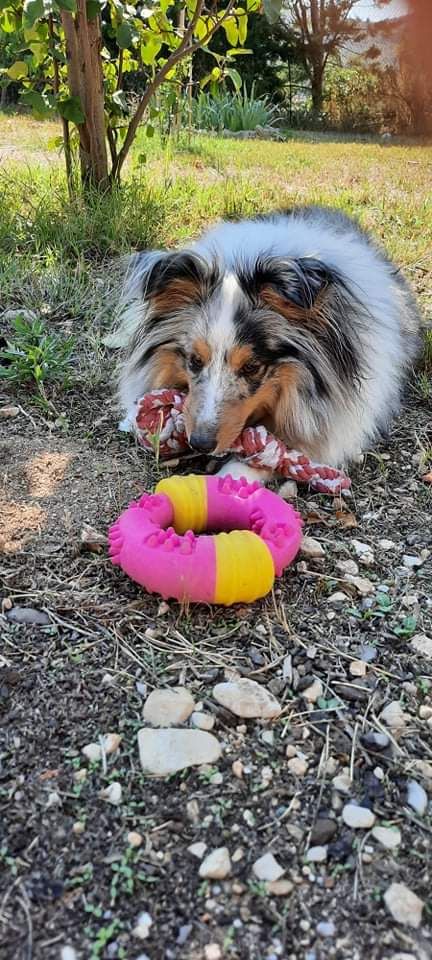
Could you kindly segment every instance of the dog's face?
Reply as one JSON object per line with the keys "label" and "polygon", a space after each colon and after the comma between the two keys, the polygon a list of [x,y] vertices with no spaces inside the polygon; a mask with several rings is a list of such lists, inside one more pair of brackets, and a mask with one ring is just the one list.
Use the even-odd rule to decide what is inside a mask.
{"label": "dog's face", "polygon": [[310,258],[284,260],[270,257],[224,272],[216,262],[210,264],[193,253],[161,254],[144,277],[145,321],[137,333],[131,349],[139,367],[150,366],[151,388],[174,387],[186,390],[185,418],[188,437],[193,447],[203,451],[220,453],[228,450],[246,425],[264,423],[276,433],[290,429],[292,442],[314,430],[314,407],[324,402],[332,377],[355,377],[355,353],[340,350],[340,332],[329,304],[342,292],[333,275],[317,260]]}

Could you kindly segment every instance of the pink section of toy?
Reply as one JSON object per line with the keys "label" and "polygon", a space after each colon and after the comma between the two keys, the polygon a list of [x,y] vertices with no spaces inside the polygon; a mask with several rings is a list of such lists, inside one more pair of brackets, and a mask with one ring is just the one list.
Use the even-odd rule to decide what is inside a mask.
{"label": "pink section of toy", "polygon": [[259,482],[249,483],[245,478],[235,479],[227,477],[207,477],[208,503],[208,527],[215,530],[249,529],[263,539],[272,555],[276,575],[280,576],[284,568],[293,560],[299,549],[302,533],[302,521],[300,515],[287,503],[274,493],[262,487]]}
{"label": "pink section of toy", "polygon": [[192,599],[196,602],[214,602],[216,567],[214,542],[212,537],[203,535],[198,537],[191,531],[179,536],[172,526],[173,508],[169,498],[163,494],[156,495],[144,494],[138,502],[133,502],[109,530],[109,552],[113,563],[119,565],[131,578],[145,587],[148,591],[160,593],[164,599],[174,597],[181,600],[185,598]]}

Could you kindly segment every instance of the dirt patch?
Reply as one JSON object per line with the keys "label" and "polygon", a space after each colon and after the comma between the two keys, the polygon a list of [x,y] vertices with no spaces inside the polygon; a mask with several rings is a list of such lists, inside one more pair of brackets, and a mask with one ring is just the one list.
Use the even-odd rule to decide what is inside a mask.
{"label": "dirt patch", "polygon": [[[0,562],[3,614],[0,620],[1,769],[0,774],[2,884],[0,958],[62,958],[61,950],[69,945],[79,959],[211,960],[211,956],[244,960],[309,960],[413,957],[424,960],[431,954],[430,800],[432,781],[432,661],[411,646],[413,635],[431,636],[431,491],[419,478],[421,456],[430,451],[431,405],[412,394],[389,439],[353,473],[353,496],[343,507],[320,495],[303,495],[298,502],[308,533],[322,544],[326,559],[299,559],[278,582],[273,596],[249,607],[183,609],[146,595],[109,562],[104,551],[93,553],[80,544],[85,522],[103,534],[121,510],[159,475],[129,438],[114,432],[115,412],[95,395],[93,408],[72,397],[67,435],[47,424],[22,395],[19,400],[28,415],[0,422],[2,556]],[[154,687],[184,685],[215,719],[213,731],[224,749],[217,766],[186,770],[165,780],[147,778],[140,769],[137,742],[145,699]],[[220,680],[241,675],[265,685],[281,703],[282,715],[275,721],[241,720],[217,702],[212,689]],[[393,882],[407,884],[425,903],[419,929],[397,923],[384,904],[384,893]],[[350,799],[375,815],[375,826],[397,827],[402,837],[395,849],[385,849],[370,830],[349,827],[342,811]],[[229,849],[233,869],[227,879],[201,879],[199,858],[187,849],[196,842]],[[284,870],[285,894],[276,896],[254,873],[253,863],[270,851]],[[81,749],[109,731],[122,735],[120,748],[100,762],[88,762]],[[341,563],[349,559],[373,586],[366,597],[346,581]],[[46,624],[19,624],[7,619],[11,605],[46,613]],[[426,791],[426,809],[408,803],[408,780]],[[399,727],[391,727],[381,714],[395,700],[404,714]],[[116,807],[100,795],[113,781],[122,784],[122,802]],[[367,544],[372,557],[365,566],[355,542]],[[313,847],[326,848],[322,860],[307,859]],[[142,941],[135,930],[144,912],[153,922],[141,922]],[[140,833],[140,846],[131,845],[129,833]],[[311,701],[305,693],[315,683],[317,697]]]}

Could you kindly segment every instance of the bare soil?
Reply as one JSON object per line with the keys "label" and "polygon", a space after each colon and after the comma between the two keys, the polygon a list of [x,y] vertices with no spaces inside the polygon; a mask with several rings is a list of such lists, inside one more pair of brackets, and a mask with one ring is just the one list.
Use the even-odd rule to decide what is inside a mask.
{"label": "bare soil", "polygon": [[[278,582],[273,595],[249,607],[181,609],[174,601],[165,606],[128,580],[107,558],[105,547],[94,553],[81,543],[81,530],[88,523],[102,535],[124,506],[163,473],[115,429],[115,413],[102,386],[98,392],[72,390],[62,399],[68,420],[67,432],[41,415],[26,391],[3,393],[0,404],[20,402],[18,417],[0,420],[0,579],[2,599],[0,665],[1,960],[58,960],[68,944],[80,960],[99,957],[133,960],[211,960],[212,955],[239,960],[344,960],[431,957],[431,813],[419,814],[407,804],[407,780],[414,779],[432,795],[432,728],[419,709],[432,704],[432,661],[412,649],[412,635],[431,635],[431,487],[419,479],[431,450],[431,403],[412,390],[389,438],[352,472],[353,494],[343,505],[303,490],[298,501],[307,533],[323,543],[325,560],[297,561]],[[157,686],[185,685],[216,717],[214,732],[224,747],[218,769],[193,769],[164,780],[146,778],[140,770],[136,737],[146,694]],[[276,722],[241,721],[215,703],[213,685],[233,672],[265,684],[283,704],[283,714]],[[399,826],[402,845],[394,852],[382,848],[369,831],[349,829],[341,813],[348,797],[335,792],[331,779],[346,770],[353,780],[350,796],[376,813],[376,824]],[[392,881],[404,883],[425,902],[420,929],[395,923],[382,898]],[[221,881],[201,881],[198,861],[187,848],[199,839],[210,849],[226,845],[234,858],[232,876]],[[275,897],[251,873],[255,859],[271,850],[294,886],[288,895]],[[103,764],[87,762],[81,749],[109,731],[122,734],[121,748]],[[336,562],[352,558],[378,589],[365,600],[346,584]],[[325,863],[306,862],[307,849],[321,843],[319,831],[325,818],[334,820]],[[403,728],[392,732],[379,717],[383,707],[399,700],[405,714]],[[21,623],[10,619],[17,607],[45,613],[45,624]],[[122,804],[112,807],[99,794],[112,781],[121,782]],[[133,932],[140,912],[147,911],[153,920],[147,940],[139,940]],[[361,566],[352,540],[369,543],[375,559],[369,567]],[[309,707],[302,694],[316,677],[322,682],[322,697]],[[287,751],[308,761],[304,776],[295,776],[288,767]],[[131,830],[143,835],[142,845],[132,849],[126,838]],[[364,678],[352,674],[352,660],[366,662]],[[372,731],[387,736],[383,749],[371,743]],[[348,598],[336,606],[328,597],[342,589]],[[319,933],[322,920],[334,924],[329,937]],[[419,558],[418,567],[403,565],[406,554]],[[243,777],[234,776],[232,763],[242,760]]]}

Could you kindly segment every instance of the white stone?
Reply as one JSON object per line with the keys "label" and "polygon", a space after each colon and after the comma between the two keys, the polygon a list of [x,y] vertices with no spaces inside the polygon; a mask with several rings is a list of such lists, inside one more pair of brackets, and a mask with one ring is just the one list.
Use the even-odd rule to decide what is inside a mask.
{"label": "white stone", "polygon": [[385,551],[389,551],[394,549],[398,546],[397,545],[394,541],[387,539],[383,538],[383,539],[378,540],[378,545],[381,549]]}
{"label": "white stone", "polygon": [[336,563],[336,568],[345,575],[348,574],[354,576],[358,576],[359,570],[357,563],[351,559],[341,560]]}
{"label": "white stone", "polygon": [[210,943],[204,946],[204,952],[205,960],[221,960],[222,956],[221,946],[217,943]]}
{"label": "white stone", "polygon": [[372,581],[367,578],[347,574],[345,577],[345,581],[353,586],[357,592],[361,596],[367,596],[375,592],[375,586]]}
{"label": "white stone", "polygon": [[232,762],[232,771],[234,775],[235,776],[239,779],[243,779],[244,766],[241,760],[239,759],[238,759]]}
{"label": "white stone", "polygon": [[100,761],[102,754],[102,750],[100,744],[96,743],[90,743],[82,748],[82,752],[85,757],[91,762],[96,762]]}
{"label": "white stone", "polygon": [[336,929],[335,924],[331,921],[320,921],[317,925],[316,930],[317,934],[322,937],[333,937],[336,933]]}
{"label": "white stone", "polygon": [[359,806],[353,803],[347,803],[342,810],[342,817],[345,823],[350,827],[354,829],[369,829],[374,825],[376,817],[374,813],[367,808]]}
{"label": "white stone", "polygon": [[427,721],[431,719],[432,717],[432,706],[424,704],[420,706],[419,711],[419,715],[420,719],[423,719]]}
{"label": "white stone", "polygon": [[103,747],[107,755],[111,754],[117,751],[121,742],[122,738],[119,734],[115,733],[107,733],[102,739],[103,743]]}
{"label": "white stone", "polygon": [[107,787],[102,790],[100,794],[101,798],[105,800],[113,806],[117,806],[121,804],[122,800],[122,787],[120,783],[116,781],[112,781]]}
{"label": "white stone", "polygon": [[421,566],[423,562],[422,558],[416,555],[406,555],[406,554],[402,556],[402,562],[403,566],[409,569],[414,569]]}
{"label": "white stone", "polygon": [[347,602],[348,598],[346,594],[341,591],[336,591],[327,598],[327,603],[330,604],[339,606]]}
{"label": "white stone", "polygon": [[192,844],[187,848],[189,853],[193,856],[201,860],[203,857],[207,848],[207,844],[201,841],[199,841]]}
{"label": "white stone", "polygon": [[215,763],[220,757],[222,752],[220,744],[214,735],[205,731],[190,729],[164,729],[156,730],[148,728],[143,728],[138,733],[138,740],[140,760],[143,771],[152,776],[160,777],[167,776],[189,767]]}
{"label": "white stone", "polygon": [[392,850],[397,848],[401,842],[401,832],[397,827],[387,828],[389,827],[374,826],[372,830],[372,835],[385,849]]}
{"label": "white stone", "polygon": [[399,701],[392,701],[381,711],[380,718],[393,732],[401,731],[405,726],[406,721],[405,714]]}
{"label": "white stone", "polygon": [[411,638],[410,645],[416,652],[429,659],[432,659],[432,638],[420,633]]}
{"label": "white stone", "polygon": [[360,562],[365,565],[371,565],[374,561],[374,557],[373,552],[369,544],[366,544],[356,539],[352,539],[350,542],[356,554],[359,558]]}
{"label": "white stone", "polygon": [[245,718],[255,718],[270,719],[278,717],[281,712],[281,706],[274,696],[264,687],[255,681],[244,678],[234,681],[217,684],[212,691],[216,701],[236,715]]}
{"label": "white stone", "polygon": [[320,559],[325,557],[325,552],[319,541],[311,537],[303,536],[300,547],[300,556],[310,559]]}
{"label": "white stone", "polygon": [[231,863],[229,851],[225,846],[214,850],[209,853],[202,862],[199,869],[199,874],[202,879],[224,879],[230,875],[231,871]]}
{"label": "white stone", "polygon": [[294,775],[299,777],[303,777],[306,773],[308,768],[308,763],[302,758],[296,756],[288,760],[287,765],[290,772]]}
{"label": "white stone", "polygon": [[74,948],[70,945],[66,945],[61,948],[60,956],[60,960],[78,960],[77,954]]}
{"label": "white stone", "polygon": [[288,896],[292,892],[294,888],[294,884],[290,880],[284,879],[279,879],[281,880],[269,881],[267,887],[268,893],[275,896]]}
{"label": "white stone", "polygon": [[190,719],[191,723],[194,727],[198,729],[210,731],[213,729],[215,722],[215,717],[211,714],[203,712],[198,711],[194,711],[191,715]]}
{"label": "white stone", "polygon": [[367,672],[367,663],[362,660],[352,660],[349,666],[349,671],[352,676],[359,677],[364,677]]}
{"label": "white stone", "polygon": [[280,865],[272,853],[268,852],[253,863],[252,868],[254,875],[258,880],[271,882],[280,880],[286,871],[280,866]]}
{"label": "white stone", "polygon": [[414,780],[409,780],[407,784],[407,803],[419,816],[423,816],[427,810],[428,804],[428,798],[426,792],[422,786]]}
{"label": "white stone", "polygon": [[332,787],[340,793],[350,793],[352,785],[352,781],[350,776],[346,773],[338,773],[336,777],[333,777],[332,783]]}
{"label": "white stone", "polygon": [[20,412],[20,408],[12,405],[7,405],[9,406],[4,406],[0,407],[0,417],[5,419],[12,418],[16,417]]}
{"label": "white stone", "polygon": [[306,854],[306,860],[309,862],[322,862],[326,861],[327,857],[327,846],[323,845],[310,847]]}
{"label": "white stone", "polygon": [[297,497],[298,491],[297,484],[295,480],[286,480],[281,486],[278,491],[279,496],[283,499],[289,501],[293,500]]}
{"label": "white stone", "polygon": [[135,937],[142,940],[148,938],[153,921],[151,917],[148,913],[144,911],[139,915],[138,919],[137,924],[132,932]]}
{"label": "white stone", "polygon": [[74,835],[78,836],[82,835],[85,831],[85,823],[82,821],[75,821],[72,827],[72,831]]}
{"label": "white stone", "polygon": [[315,678],[312,684],[304,690],[301,693],[302,698],[311,703],[316,702],[323,694],[323,685],[320,679]]}
{"label": "white stone", "polygon": [[386,907],[397,923],[418,929],[422,921],[422,913],[424,905],[423,901],[403,883],[392,883],[383,896]]}
{"label": "white stone", "polygon": [[151,692],[144,705],[143,712],[143,719],[157,727],[167,727],[185,722],[193,712],[195,705],[194,699],[188,690],[182,687],[158,689]]}
{"label": "white stone", "polygon": [[142,844],[143,840],[143,836],[139,832],[135,831],[130,831],[127,835],[127,841],[129,845],[134,848],[138,848]]}

